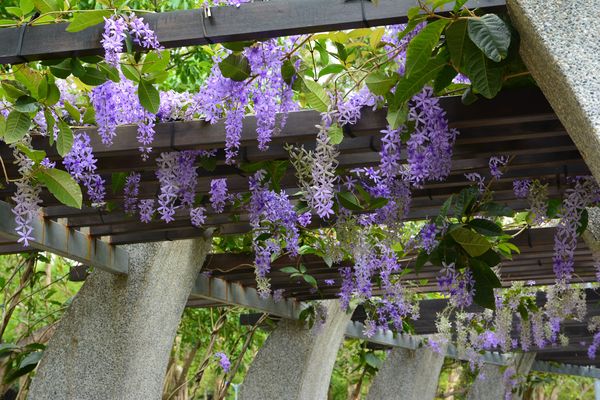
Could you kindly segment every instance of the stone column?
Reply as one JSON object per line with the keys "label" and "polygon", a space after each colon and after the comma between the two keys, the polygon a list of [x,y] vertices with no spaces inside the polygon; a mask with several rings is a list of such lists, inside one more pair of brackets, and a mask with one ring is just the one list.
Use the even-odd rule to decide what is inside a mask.
{"label": "stone column", "polygon": [[326,399],[332,372],[338,350],[343,340],[346,328],[352,313],[341,310],[338,299],[323,302],[327,309],[327,318],[324,325],[310,330],[297,321],[282,320],[274,331],[270,334],[265,343],[256,356],[249,369],[240,391],[240,400],[322,400]]}
{"label": "stone column", "polygon": [[600,75],[597,70],[600,59],[600,29],[598,29],[598,0],[563,1],[517,0],[506,0],[511,18],[521,37],[520,52],[525,63],[575,143],[594,176],[600,182]]}
{"label": "stone column", "polygon": [[434,352],[425,346],[415,350],[400,348],[393,349],[378,372],[369,390],[367,400],[433,400],[436,394],[440,372],[445,358],[445,347],[442,349],[443,353]]}
{"label": "stone column", "polygon": [[[506,391],[511,389],[506,387],[504,376],[507,367],[489,364],[485,364],[479,373],[479,375],[471,387],[468,394],[467,400],[493,400],[504,399]],[[529,372],[535,360],[536,353],[522,353],[514,355],[509,365],[515,368],[517,378],[526,376]],[[512,398],[514,400],[520,400],[522,397],[515,393]]]}
{"label": "stone column", "polygon": [[127,246],[130,257],[129,272],[128,276],[119,276],[97,270],[89,276],[62,319],[58,328],[52,339],[38,368],[29,393],[29,399],[93,400],[120,399],[160,399],[169,356],[180,319],[190,292],[210,247],[210,239],[195,239],[170,242],[140,244]]}

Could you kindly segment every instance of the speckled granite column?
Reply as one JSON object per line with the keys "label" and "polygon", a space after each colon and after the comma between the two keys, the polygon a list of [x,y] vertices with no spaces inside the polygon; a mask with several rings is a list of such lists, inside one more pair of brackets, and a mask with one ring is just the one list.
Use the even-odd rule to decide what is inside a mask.
{"label": "speckled granite column", "polygon": [[89,276],[69,308],[50,342],[32,383],[28,399],[39,400],[81,400],[160,399],[169,355],[178,324],[190,292],[210,247],[210,239],[194,239],[181,241],[132,245],[126,247],[130,255],[129,276],[118,276],[97,270]]}
{"label": "speckled granite column", "polygon": [[309,330],[305,328],[298,322],[286,320],[282,320],[276,329],[271,333],[263,346],[257,354],[249,369],[240,391],[240,400],[326,400],[331,376],[337,353],[343,339],[347,324],[350,320],[352,313],[341,310],[338,300],[325,301],[328,316],[326,322],[323,326]]}
{"label": "speckled granite column", "polygon": [[435,398],[440,373],[445,357],[444,353],[436,353],[424,347],[416,350],[397,348],[393,349],[378,372],[369,390],[367,400],[431,400]]}
{"label": "speckled granite column", "polygon": [[[507,367],[503,367],[486,363],[481,370],[478,377],[470,388],[467,398],[467,400],[500,400],[505,398],[506,391],[511,389],[506,386],[504,378],[504,373]],[[519,354],[515,354],[511,364],[515,369],[517,373],[517,377],[525,377],[529,372],[535,360],[535,353],[523,353]],[[520,400],[521,396],[516,393],[512,396],[512,400]]]}
{"label": "speckled granite column", "polygon": [[600,260],[600,207],[591,207],[587,208],[588,214],[588,223],[587,228],[584,232],[582,236],[585,242],[588,247],[592,252],[596,258]]}
{"label": "speckled granite column", "polygon": [[563,124],[574,141],[583,157],[596,179],[600,182],[600,74],[597,69],[600,62],[600,30],[597,25],[600,15],[598,0],[554,0],[550,1],[532,0],[507,0],[507,4],[513,23],[521,35],[521,44],[520,51],[523,59]]}

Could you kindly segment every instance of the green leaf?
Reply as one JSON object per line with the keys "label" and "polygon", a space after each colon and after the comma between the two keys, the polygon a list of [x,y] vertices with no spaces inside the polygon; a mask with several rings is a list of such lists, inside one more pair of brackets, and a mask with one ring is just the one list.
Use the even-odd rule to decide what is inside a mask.
{"label": "green leaf", "polygon": [[491,221],[484,219],[476,218],[468,222],[468,225],[473,229],[479,233],[486,236],[491,237],[500,236],[504,233],[501,227],[495,223]]}
{"label": "green leaf", "polygon": [[135,82],[140,82],[140,74],[138,70],[134,67],[130,65],[125,64],[120,67],[123,73],[123,74],[126,78]]}
{"label": "green leaf", "polygon": [[471,259],[469,265],[475,282],[474,286],[475,292],[473,299],[475,303],[483,307],[491,309],[495,309],[495,305],[494,288],[498,288],[502,287],[500,280],[489,266],[479,260]]}
{"label": "green leaf", "polygon": [[54,11],[60,11],[60,8],[57,0],[34,0],[35,7],[42,13],[46,13]]}
{"label": "green leaf", "polygon": [[97,66],[102,73],[109,79],[116,83],[120,82],[120,79],[119,70],[113,66],[103,62],[97,64]]}
{"label": "green leaf", "polygon": [[282,65],[281,70],[281,74],[283,79],[288,85],[292,85],[292,80],[296,72],[294,65],[291,60],[287,59]]}
{"label": "green leaf", "polygon": [[84,67],[85,73],[78,78],[85,84],[91,86],[97,86],[102,84],[106,82],[107,78],[106,74],[96,68],[92,67]]}
{"label": "green leaf", "polygon": [[405,77],[401,79],[396,87],[394,98],[395,104],[400,104],[410,99],[415,94],[422,90],[423,86],[433,80],[447,63],[446,54],[440,53],[439,55],[429,61],[424,68],[418,71],[414,72],[410,78]]}
{"label": "green leaf", "polygon": [[320,112],[327,112],[329,108],[330,104],[330,99],[327,93],[323,87],[315,81],[308,79],[304,79],[304,82],[309,92],[305,93],[307,102],[310,107]]}
{"label": "green leaf", "polygon": [[459,227],[450,233],[452,237],[456,242],[460,244],[463,249],[472,257],[476,257],[481,255],[488,251],[491,246],[487,239],[483,236],[469,229],[463,227]]}
{"label": "green leaf", "polygon": [[329,65],[328,65],[320,71],[318,77],[320,78],[326,75],[339,73],[345,70],[346,69],[343,65],[339,64],[331,64]]}
{"label": "green leaf", "polygon": [[501,257],[494,250],[490,249],[485,253],[475,258],[479,260],[491,267],[493,267],[501,263]]}
{"label": "green leaf", "polygon": [[341,127],[337,124],[333,124],[329,129],[328,131],[328,135],[331,144],[336,144],[334,145],[340,144],[343,140],[343,131]]}
{"label": "green leaf", "polygon": [[480,211],[484,213],[485,215],[490,216],[501,216],[512,217],[514,214],[514,210],[507,206],[498,203],[490,202],[491,203],[486,203],[480,207]]}
{"label": "green leaf", "polygon": [[66,59],[57,64],[49,67],[50,71],[54,76],[58,78],[65,79],[71,74],[71,61],[70,59]]}
{"label": "green leaf", "polygon": [[14,143],[22,139],[27,133],[31,124],[31,119],[28,114],[13,110],[9,114],[6,120],[6,132],[4,136],[4,141],[8,144]]}
{"label": "green leaf", "polygon": [[7,7],[5,8],[8,13],[13,15],[19,18],[23,17],[23,11],[18,7]]}
{"label": "green leaf", "polygon": [[459,19],[450,24],[446,29],[445,34],[446,41],[449,52],[450,52],[451,60],[455,67],[462,71],[465,43],[469,41],[468,34],[468,22],[464,19]]}
{"label": "green leaf", "polygon": [[501,89],[503,81],[503,65],[492,61],[478,48],[469,40],[465,43],[463,66],[464,72],[471,81],[473,90],[478,93],[487,98],[493,98]]}
{"label": "green leaf", "polygon": [[307,274],[303,275],[304,280],[311,286],[316,288],[318,285],[318,284],[315,278],[311,275],[305,275]]}
{"label": "green leaf", "polygon": [[361,206],[359,201],[353,193],[349,192],[339,192],[337,195],[339,201],[342,206],[347,209],[353,211],[362,211],[363,207]]}
{"label": "green leaf", "polygon": [[471,86],[469,86],[463,93],[461,97],[461,102],[465,105],[470,105],[476,102],[479,98],[473,91]]}
{"label": "green leaf", "polygon": [[368,352],[370,353],[366,353],[365,358],[365,362],[371,367],[376,369],[380,368],[382,364],[382,360],[377,357],[374,353]]}
{"label": "green leaf", "polygon": [[81,119],[81,114],[77,108],[72,105],[72,104],[65,100],[64,103],[64,107],[65,109],[73,120],[77,123],[79,123]]}
{"label": "green leaf", "polygon": [[447,87],[452,84],[453,79],[456,77],[457,73],[455,69],[450,65],[445,65],[435,78],[434,87],[434,92],[439,93],[443,91]]}
{"label": "green leaf", "polygon": [[235,81],[243,81],[250,77],[251,69],[248,60],[245,56],[233,53],[219,63],[219,67],[223,76],[227,78],[231,79]]}
{"label": "green leaf", "polygon": [[461,191],[456,198],[454,210],[454,215],[458,218],[465,216],[470,214],[473,206],[479,194],[477,188],[469,187],[462,190]]}
{"label": "green leaf", "polygon": [[141,105],[148,111],[153,114],[155,114],[158,112],[160,105],[160,96],[158,90],[150,83],[144,80],[141,80],[138,87],[138,95]]}
{"label": "green leaf", "polygon": [[551,219],[556,217],[559,213],[561,209],[562,205],[562,203],[560,199],[550,199],[548,202],[546,216]]}
{"label": "green leaf", "polygon": [[299,270],[292,266],[286,266],[288,267],[284,267],[279,270],[280,272],[290,274],[295,273],[299,273]]}
{"label": "green leaf", "polygon": [[235,42],[230,42],[222,43],[222,46],[226,48],[235,52],[239,52],[244,50],[246,48],[251,46],[255,43],[257,42],[253,41],[237,41]]}
{"label": "green leaf", "polygon": [[39,108],[39,106],[35,98],[28,96],[20,96],[14,104],[14,109],[20,112],[24,113],[28,113],[37,112]]}
{"label": "green leaf", "polygon": [[46,152],[42,150],[36,150],[28,148],[27,146],[22,143],[17,143],[16,146],[19,150],[27,156],[30,160],[34,161],[34,163],[39,164],[46,156]]}
{"label": "green leaf", "polygon": [[117,194],[121,192],[123,189],[125,185],[128,174],[124,172],[120,172],[118,173],[112,173],[111,178],[111,186],[113,194]]}
{"label": "green leaf", "polygon": [[6,357],[7,356],[11,353],[15,352],[21,348],[17,345],[12,343],[3,343],[1,344],[0,345],[0,358]]}
{"label": "green leaf", "polygon": [[407,118],[408,114],[408,108],[404,105],[395,110],[388,108],[386,119],[391,129],[397,129],[404,124]]}
{"label": "green leaf", "polygon": [[398,75],[394,73],[391,77],[387,75],[381,71],[375,71],[367,75],[365,82],[372,94],[385,96],[398,81]]}
{"label": "green leaf", "polygon": [[36,179],[46,186],[51,193],[55,196],[55,198],[65,205],[80,209],[82,205],[82,193],[80,187],[70,174],[65,171],[54,169],[45,169],[47,170],[42,170],[35,174]]}
{"label": "green leaf", "polygon": [[439,19],[426,25],[410,42],[407,49],[405,75],[406,77],[410,78],[414,73],[419,71],[426,67],[431,57],[434,46],[438,43],[441,33],[446,25],[448,24],[449,20],[445,19]]}
{"label": "green leaf", "polygon": [[2,80],[1,84],[2,88],[6,94],[10,99],[16,99],[22,96],[29,95],[29,90],[20,82],[13,80]]}
{"label": "green leaf", "polygon": [[69,153],[72,147],[73,143],[73,133],[69,125],[60,119],[58,122],[59,131],[56,143],[57,150],[60,156],[64,157]]}
{"label": "green leaf", "polygon": [[469,18],[468,23],[468,31],[469,37],[478,48],[491,60],[495,62],[499,62],[507,56],[511,40],[511,34],[510,30],[504,21],[496,14],[491,13],[478,17]]}
{"label": "green leaf", "polygon": [[170,51],[165,50],[161,52],[155,51],[150,52],[146,56],[142,68],[142,73],[148,73],[161,72],[167,69],[170,59]]}
{"label": "green leaf", "polygon": [[28,14],[32,11],[33,11],[35,6],[33,0],[20,0],[19,4],[20,8],[23,12],[24,15]]}
{"label": "green leaf", "polygon": [[42,351],[37,351],[29,354],[20,362],[19,366],[15,369],[11,369],[9,373],[4,377],[4,382],[8,384],[14,381],[20,377],[25,375],[34,370],[38,364],[42,357],[43,353]]}
{"label": "green leaf", "polygon": [[110,17],[113,11],[107,10],[87,10],[83,12],[74,11],[74,16],[70,23],[65,30],[68,32],[78,32],[83,30],[87,28],[104,22],[104,18]]}

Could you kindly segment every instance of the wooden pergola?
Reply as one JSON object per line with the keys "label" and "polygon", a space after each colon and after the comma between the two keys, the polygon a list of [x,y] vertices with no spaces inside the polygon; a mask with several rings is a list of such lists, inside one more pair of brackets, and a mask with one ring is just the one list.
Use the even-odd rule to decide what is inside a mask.
{"label": "wooden pergola", "polygon": [[[434,215],[447,196],[468,185],[463,174],[471,172],[487,173],[489,156],[508,155],[514,156],[506,173],[493,188],[496,200],[516,210],[526,210],[528,201],[515,198],[512,185],[513,179],[535,177],[549,185],[549,196],[558,197],[566,189],[568,177],[590,174],[589,170],[565,129],[541,92],[535,88],[504,90],[493,100],[480,100],[469,106],[463,105],[459,96],[439,99],[451,125],[460,131],[455,147],[451,174],[446,181],[426,184],[424,188],[414,191],[409,220],[421,220]],[[367,1],[290,0],[285,2],[256,2],[240,9],[213,8],[211,17],[202,10],[181,11],[144,16],[166,48],[265,38],[405,22],[409,1],[380,0],[377,6]],[[18,244],[9,204],[12,188],[0,189],[0,238],[0,255],[32,250],[48,251],[112,273],[127,274],[128,254],[119,245],[201,237],[205,230],[192,227],[188,215],[177,214],[174,222],[168,224],[158,221],[146,224],[119,211],[110,212],[90,207],[76,209],[60,205],[48,192],[43,194],[44,210],[35,223],[34,240],[30,248],[24,249]],[[208,257],[203,270],[211,273],[199,275],[188,306],[240,305],[285,318],[297,318],[304,301],[336,298],[340,283],[337,269],[328,267],[319,258],[304,256],[301,260],[320,284],[316,293],[304,282],[291,281],[279,268],[299,261],[283,257],[275,262],[269,275],[274,290],[285,289],[283,302],[260,298],[255,289],[254,268],[238,266],[253,263],[253,254],[213,254]],[[65,24],[0,29],[0,64],[99,54],[102,27],[98,26],[76,33],[64,32]],[[218,149],[216,168],[212,171],[199,170],[198,193],[207,195],[211,179],[226,177],[233,193],[247,191],[247,173],[224,162],[224,123],[211,125],[203,121],[177,121],[157,123],[153,153],[191,149]],[[85,129],[90,135],[100,174],[107,178],[114,172],[131,171],[141,172],[140,198],[155,198],[159,190],[154,162],[144,162],[139,155],[135,126],[118,127],[114,145],[105,147],[93,128]],[[538,228],[519,235],[515,242],[522,252],[514,261],[503,262],[500,268],[503,282],[535,280],[538,285],[552,284],[553,228]],[[285,128],[275,136],[267,152],[256,150],[256,119],[251,116],[245,118],[240,153],[242,162],[288,159],[283,143],[313,145],[321,115],[315,111],[298,111],[290,114]],[[344,140],[340,147],[340,166],[344,168],[379,164],[380,130],[387,128],[386,111],[365,109],[358,124],[344,127]],[[600,360],[588,360],[583,340],[589,344],[591,337],[584,322],[568,322],[565,329],[573,344],[562,348],[537,349],[538,360],[564,363],[562,367],[542,363],[536,364],[538,370],[579,374],[600,378],[600,370],[565,365],[600,365]],[[208,215],[205,229],[213,228],[221,235],[245,233],[250,230],[247,214],[234,217],[233,209],[221,214]],[[576,251],[575,282],[596,282],[591,250],[581,241]],[[417,334],[433,333],[435,313],[443,307],[444,301],[422,301],[422,319],[414,322]],[[412,339],[382,331],[369,341],[389,346],[417,346]],[[426,265],[421,272],[406,274],[405,280],[429,279],[429,283],[421,287],[421,291],[435,291],[436,268]],[[32,146],[46,151],[51,159],[58,160],[58,155],[44,137],[33,137]],[[504,10],[504,0],[481,0],[475,3],[492,13]],[[291,193],[297,192],[297,182],[291,167],[282,179],[282,187]],[[600,315],[597,294],[589,292],[588,316]],[[108,191],[106,200],[122,206],[122,194]],[[365,338],[353,323],[347,330],[348,336]],[[5,145],[0,151],[4,160],[11,160],[11,150]],[[488,360],[502,362],[502,356],[488,354]],[[17,176],[16,168],[8,167],[8,176]],[[337,282],[330,287],[324,284],[327,278]]]}

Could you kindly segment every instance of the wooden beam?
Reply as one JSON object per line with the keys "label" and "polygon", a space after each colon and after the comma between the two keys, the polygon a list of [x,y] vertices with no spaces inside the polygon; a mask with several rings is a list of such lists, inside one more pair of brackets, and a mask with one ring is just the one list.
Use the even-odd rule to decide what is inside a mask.
{"label": "wooden beam", "polygon": [[[168,48],[247,40],[255,40],[310,33],[341,30],[372,26],[395,24],[407,22],[407,10],[415,5],[415,0],[379,0],[377,5],[369,1],[323,0],[277,0],[273,1],[258,1],[237,7],[212,7],[210,18],[205,18],[203,10],[199,9],[152,14],[144,14],[144,18],[156,33],[162,46]],[[67,22],[44,25],[0,29],[0,64],[13,64],[27,61],[90,55],[98,55],[104,53],[100,43],[103,31],[102,24],[74,33],[66,32]],[[505,0],[476,0],[467,2],[468,7],[480,7],[489,12],[505,11]],[[445,7],[450,10],[452,4]]]}
{"label": "wooden beam", "polygon": [[[128,270],[129,257],[127,251],[97,239],[93,239],[79,231],[67,227],[63,224],[46,219],[40,215],[33,220],[33,240],[29,242],[31,248],[56,254],[108,272],[119,274],[126,274]],[[16,225],[11,205],[0,200],[0,237],[16,242],[19,237],[15,231]]]}

